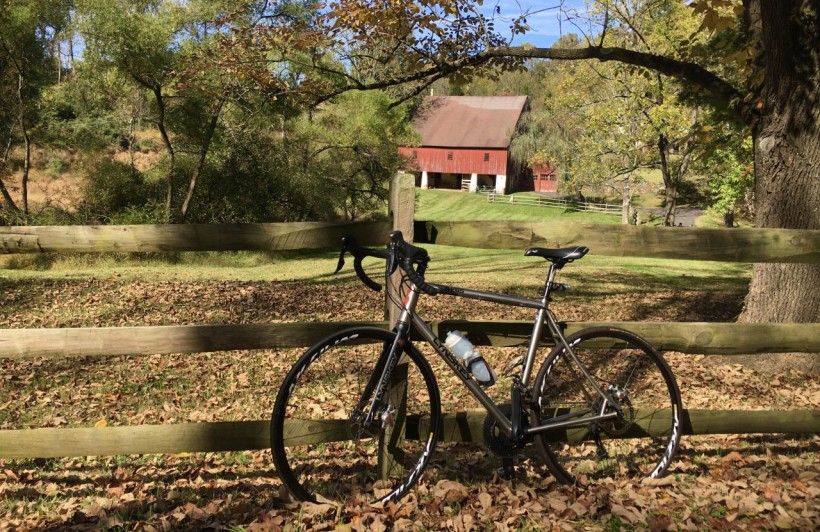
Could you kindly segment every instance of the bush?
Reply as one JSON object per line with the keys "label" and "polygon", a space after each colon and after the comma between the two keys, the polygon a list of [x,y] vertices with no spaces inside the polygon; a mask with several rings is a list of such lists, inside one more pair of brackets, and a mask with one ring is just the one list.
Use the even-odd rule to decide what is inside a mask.
{"label": "bush", "polygon": [[83,191],[83,198],[80,210],[88,220],[108,221],[117,216],[149,204],[152,195],[151,188],[142,174],[128,165],[102,158],[89,165],[86,170],[86,181]]}
{"label": "bush", "polygon": [[169,223],[168,217],[164,206],[153,202],[143,206],[131,206],[120,212],[113,214],[110,219],[112,224],[132,225],[143,224],[152,224]]}
{"label": "bush", "polygon": [[60,154],[53,152],[47,156],[45,164],[45,170],[48,175],[52,177],[58,177],[62,174],[67,171],[70,165]]}

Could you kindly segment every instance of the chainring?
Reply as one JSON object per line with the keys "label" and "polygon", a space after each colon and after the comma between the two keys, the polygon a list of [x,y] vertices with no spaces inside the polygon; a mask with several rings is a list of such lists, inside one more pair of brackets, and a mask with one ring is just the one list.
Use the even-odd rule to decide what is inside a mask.
{"label": "chainring", "polygon": [[[502,458],[515,456],[519,449],[512,440],[498,424],[496,420],[488,413],[483,421],[483,434],[485,443],[491,452]],[[512,408],[510,404],[503,404],[498,407],[509,419],[512,413]]]}

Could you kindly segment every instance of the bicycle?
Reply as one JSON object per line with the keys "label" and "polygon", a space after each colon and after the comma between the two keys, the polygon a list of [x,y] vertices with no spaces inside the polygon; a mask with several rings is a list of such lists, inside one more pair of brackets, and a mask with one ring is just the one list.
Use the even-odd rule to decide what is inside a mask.
{"label": "bicycle", "polygon": [[[609,327],[588,328],[565,337],[562,324],[548,307],[553,293],[568,290],[569,286],[555,282],[556,271],[586,255],[588,247],[526,249],[525,256],[541,257],[551,262],[540,300],[425,282],[424,275],[430,258],[425,250],[405,242],[400,231],[392,232],[387,249],[364,248],[345,236],[336,271],[342,270],[346,253],[353,255],[355,272],[365,285],[377,291],[382,287],[366,275],[361,262],[366,257],[386,259],[386,278],[399,268],[406,293],[394,330],[358,326],[332,335],[307,350],[288,372],[277,394],[271,422],[271,446],[274,464],[284,485],[296,499],[310,501],[356,497],[372,503],[398,500],[414,485],[432,456],[442,425],[439,390],[429,362],[413,344],[411,330],[427,342],[487,411],[483,434],[490,449],[501,457],[507,473],[511,472],[512,458],[531,441],[550,472],[562,483],[589,482],[604,476],[660,476],[665,473],[680,441],[682,399],[673,373],[659,353],[644,339],[626,330]],[[534,309],[536,313],[526,356],[520,362],[520,374],[513,376],[509,404],[497,406],[470,372],[415,311],[420,294],[454,296]],[[546,331],[556,343],[533,380],[532,375],[537,350]]]}

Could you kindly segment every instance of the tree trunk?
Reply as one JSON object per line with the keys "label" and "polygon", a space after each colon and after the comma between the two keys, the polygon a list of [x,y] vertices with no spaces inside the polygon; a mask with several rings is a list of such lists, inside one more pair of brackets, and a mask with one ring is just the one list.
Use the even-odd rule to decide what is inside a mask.
{"label": "tree trunk", "polygon": [[22,94],[24,83],[24,79],[22,74],[18,74],[18,95],[19,113],[18,117],[24,141],[24,162],[21,180],[21,202],[24,214],[29,214],[28,197],[28,183],[30,171],[31,157],[31,142],[29,133],[25,121],[25,107]]}
{"label": "tree trunk", "polygon": [[169,157],[169,167],[166,179],[167,180],[165,205],[166,215],[170,218],[173,193],[173,179],[175,168],[175,152],[167,131],[166,124],[166,108],[161,86],[154,84],[151,89],[155,97],[158,111],[156,124],[159,131]]}
{"label": "tree trunk", "polygon": [[53,41],[53,52],[55,57],[56,77],[57,84],[62,83],[62,75],[61,52],[61,44],[58,35],[55,35]]}
{"label": "tree trunk", "polygon": [[69,68],[73,74],[74,68],[74,47],[73,43],[74,37],[73,31],[69,32],[68,45],[68,60]]}
{"label": "tree trunk", "polygon": [[198,161],[191,177],[185,199],[181,208],[181,215],[183,220],[187,214],[196,185],[205,163],[210,144],[212,140],[218,121],[224,101],[222,99],[218,104],[216,108],[212,113],[211,118],[207,127],[200,151]]}
{"label": "tree trunk", "polygon": [[132,116],[129,118],[128,135],[128,147],[129,163],[132,171],[135,171],[134,151],[135,135],[134,133],[135,129],[135,118],[132,112]]}
{"label": "tree trunk", "polygon": [[21,126],[23,131],[24,141],[24,151],[25,149],[23,170],[21,180],[21,202],[24,214],[29,214],[28,191],[28,184],[30,171],[31,155],[31,144],[30,137],[26,128],[21,121]]}
{"label": "tree trunk", "polygon": [[658,146],[661,168],[665,191],[665,204],[666,210],[664,214],[664,226],[673,226],[675,221],[675,210],[677,195],[677,182],[670,171],[668,159],[669,146],[669,142],[665,135],[661,134],[658,139]]}
{"label": "tree trunk", "polygon": [[0,193],[2,196],[5,209],[14,212],[19,212],[19,209],[13,200],[4,183],[0,177]]}
{"label": "tree trunk", "polygon": [[623,185],[622,190],[622,224],[630,224],[631,204],[631,199],[632,199],[630,186],[631,182],[631,173],[626,178]]}
{"label": "tree trunk", "polygon": [[[810,0],[751,0],[748,5],[752,33],[758,35],[765,54],[764,78],[759,102],[763,114],[754,129],[755,197],[756,226],[764,227],[820,229],[820,107],[820,74],[817,67],[820,57],[817,17]],[[756,264],[740,321],[751,322],[820,322],[820,264]],[[783,356],[767,361],[766,368],[776,370],[784,362]],[[818,370],[818,357],[809,355],[809,367]]]}
{"label": "tree trunk", "polygon": [[7,188],[2,180],[3,171],[7,163],[13,142],[13,126],[10,126],[6,145],[3,151],[3,155],[0,159],[0,195],[2,195],[4,205],[7,210],[14,212],[19,212],[19,209],[13,200]]}

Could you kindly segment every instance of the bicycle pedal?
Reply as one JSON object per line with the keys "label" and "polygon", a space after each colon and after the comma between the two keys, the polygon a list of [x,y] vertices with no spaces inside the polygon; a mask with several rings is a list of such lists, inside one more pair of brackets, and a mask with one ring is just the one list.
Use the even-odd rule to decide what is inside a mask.
{"label": "bicycle pedal", "polygon": [[608,458],[609,456],[608,452],[602,442],[600,436],[600,434],[596,432],[595,436],[596,450],[596,456],[599,460],[603,460]]}
{"label": "bicycle pedal", "polygon": [[502,466],[497,469],[497,474],[499,478],[507,481],[514,480],[515,476],[515,469],[514,462],[512,458],[502,458]]}

